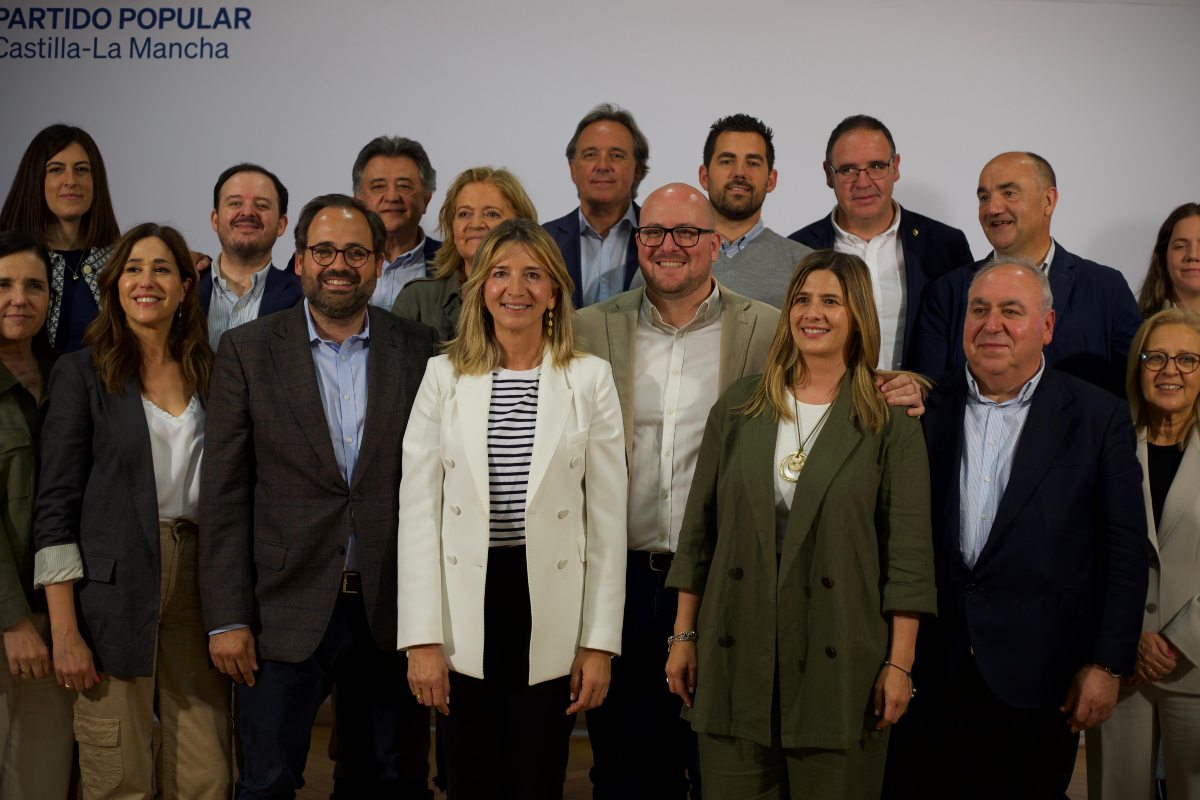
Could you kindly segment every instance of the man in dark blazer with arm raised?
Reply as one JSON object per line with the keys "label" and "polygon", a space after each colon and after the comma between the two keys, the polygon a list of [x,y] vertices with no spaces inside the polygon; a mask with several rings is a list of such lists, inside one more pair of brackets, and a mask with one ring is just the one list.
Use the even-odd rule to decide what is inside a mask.
{"label": "man in dark blazer with arm raised", "polygon": [[580,120],[566,149],[569,170],[580,200],[579,207],[543,226],[558,245],[575,287],[571,302],[577,309],[606,299],[627,290],[638,268],[638,252],[632,231],[638,226],[640,209],[633,201],[639,184],[648,171],[649,144],[629,111],[610,104],[601,104]]}
{"label": "man in dark blazer with arm raised", "polygon": [[1133,669],[1148,575],[1145,516],[1134,435],[1127,405],[1102,390],[1051,367],[1041,353],[1056,334],[1050,283],[1035,263],[1003,260],[980,270],[970,287],[962,342],[966,364],[943,380],[926,401],[925,430],[930,462],[936,573],[939,597],[937,621],[922,626],[917,648],[916,678],[919,691],[912,717],[896,728],[889,750],[888,797],[953,798],[1063,798],[1074,767],[1079,731],[1099,725],[1113,712],[1120,677]]}
{"label": "man in dark blazer with arm raised", "polygon": [[[354,785],[342,785],[335,772],[335,797],[427,797],[428,716],[403,686],[403,657],[396,653],[396,533],[402,440],[412,399],[435,347],[434,331],[368,306],[385,237],[383,223],[359,201],[344,195],[325,195],[308,203],[295,227],[297,262],[306,302],[289,311],[237,327],[223,336],[215,363],[209,401],[201,499],[200,595],[213,663],[236,681],[244,762],[238,778],[238,798],[292,797],[301,785],[315,711],[336,684],[340,689],[336,712],[340,726],[373,726],[375,747],[345,756],[356,759]],[[404,761],[415,750],[420,763]]]}
{"label": "man in dark blazer with arm raised", "polygon": [[[1055,335],[1044,352],[1048,365],[1107,389],[1123,399],[1126,358],[1131,340],[1142,321],[1132,292],[1122,273],[1069,252],[1051,237],[1051,219],[1058,202],[1057,178],[1051,165],[1039,155],[1026,152],[1008,152],[994,158],[982,169],[977,190],[979,220],[996,258],[1024,258],[1039,266],[1048,276],[1055,300]],[[935,379],[964,364],[964,352],[958,342],[968,310],[967,291],[975,273],[993,257],[958,267],[931,284],[924,293],[914,335],[912,369]]]}
{"label": "man in dark blazer with arm raised", "polygon": [[857,114],[840,121],[829,137],[822,169],[828,186],[835,191],[836,205],[831,213],[788,236],[813,249],[827,248],[860,256],[869,267],[875,288],[882,336],[879,367],[883,369],[912,369],[912,341],[919,303],[926,285],[955,268],[974,261],[963,231],[902,207],[893,198],[894,184],[900,180],[900,157],[890,130],[877,118]]}

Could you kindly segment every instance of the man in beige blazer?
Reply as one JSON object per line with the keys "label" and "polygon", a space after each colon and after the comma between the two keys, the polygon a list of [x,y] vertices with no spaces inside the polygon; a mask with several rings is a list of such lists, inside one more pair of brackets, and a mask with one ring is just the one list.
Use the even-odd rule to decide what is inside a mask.
{"label": "man in beige blazer", "polygon": [[595,762],[591,774],[595,798],[686,798],[694,760],[694,738],[686,722],[680,719],[680,700],[669,693],[664,679],[665,641],[673,632],[677,593],[664,588],[709,408],[727,386],[741,377],[761,371],[780,313],[774,308],[723,289],[710,274],[721,248],[708,200],[687,184],[669,184],[649,195],[641,211],[641,226],[636,232],[639,265],[646,284],[579,311],[574,324],[582,348],[611,362],[622,412],[629,472],[629,536],[622,655],[614,660],[607,703],[586,714]]}

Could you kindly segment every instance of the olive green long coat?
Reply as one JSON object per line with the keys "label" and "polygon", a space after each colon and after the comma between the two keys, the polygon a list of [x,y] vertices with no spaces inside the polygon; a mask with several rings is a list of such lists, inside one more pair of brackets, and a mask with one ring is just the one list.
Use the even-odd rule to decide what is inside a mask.
{"label": "olive green long coat", "polygon": [[890,611],[935,612],[928,467],[920,423],[894,408],[882,433],[862,433],[850,420],[850,391],[845,381],[796,487],[778,568],[774,500],[776,422],[769,412],[751,418],[733,410],[751,395],[760,378],[754,376],[735,383],[711,409],[667,586],[703,594],[698,622],[698,669],[695,702],[687,716],[696,731],[772,744],[771,711],[775,669],[778,664],[782,746],[843,749],[874,730],[872,688],[888,649]]}

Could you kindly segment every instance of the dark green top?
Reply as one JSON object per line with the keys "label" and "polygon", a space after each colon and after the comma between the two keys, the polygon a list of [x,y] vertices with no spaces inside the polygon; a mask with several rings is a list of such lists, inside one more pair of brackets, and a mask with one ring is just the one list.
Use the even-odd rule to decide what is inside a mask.
{"label": "dark green top", "polygon": [[428,278],[416,279],[405,286],[398,295],[392,309],[397,316],[426,324],[437,330],[439,341],[444,343],[455,337],[462,302],[459,278],[455,275],[442,279]]}

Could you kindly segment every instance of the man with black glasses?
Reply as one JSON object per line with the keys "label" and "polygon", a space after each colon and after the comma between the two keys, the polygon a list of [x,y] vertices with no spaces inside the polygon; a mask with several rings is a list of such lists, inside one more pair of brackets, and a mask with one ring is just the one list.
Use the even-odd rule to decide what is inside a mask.
{"label": "man with black glasses", "polygon": [[581,346],[611,362],[624,420],[627,458],[630,468],[628,521],[629,545],[622,655],[614,660],[611,687],[604,705],[587,713],[594,760],[591,776],[595,798],[672,800],[687,797],[690,784],[696,783],[693,733],[680,717],[681,701],[667,690],[664,669],[667,638],[673,636],[677,593],[664,589],[708,412],[720,393],[735,379],[761,371],[779,315],[775,308],[724,289],[711,275],[722,244],[709,203],[698,190],[683,184],[670,184],[650,194],[641,210],[641,226],[633,231],[644,285],[582,310],[574,319]]}
{"label": "man with black glasses", "polygon": [[974,262],[964,232],[901,207],[893,198],[893,187],[900,177],[900,161],[891,132],[881,121],[867,115],[854,115],[840,122],[829,136],[823,167],[827,185],[835,191],[836,205],[831,214],[791,234],[789,238],[816,249],[830,248],[860,256],[870,269],[880,321],[881,340],[879,369],[908,369],[912,367],[912,339],[919,305],[925,285],[956,267]]}

